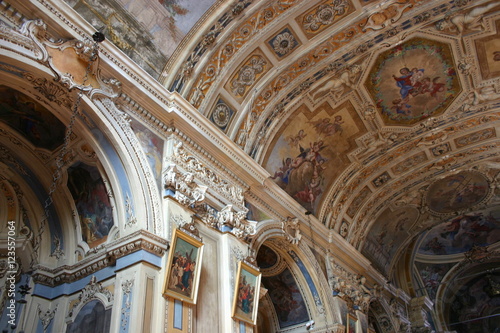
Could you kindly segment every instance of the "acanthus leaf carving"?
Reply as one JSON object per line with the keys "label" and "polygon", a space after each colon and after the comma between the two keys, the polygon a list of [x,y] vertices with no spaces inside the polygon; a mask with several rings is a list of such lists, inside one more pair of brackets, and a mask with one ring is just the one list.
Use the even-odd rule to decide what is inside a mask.
{"label": "acanthus leaf carving", "polygon": [[103,295],[108,302],[113,302],[113,294],[107,289],[103,287],[101,283],[98,282],[96,277],[93,275],[90,280],[88,284],[82,289],[78,299],[71,307],[69,313],[69,317],[73,317],[73,310],[80,304],[84,304],[98,295]]}
{"label": "acanthus leaf carving", "polygon": [[[242,210],[246,210],[244,200],[243,189],[239,186],[231,184],[216,173],[209,167],[205,165],[197,158],[189,153],[184,147],[182,141],[178,141],[178,143],[174,146],[173,159],[174,162],[191,174],[191,178],[195,177],[210,187],[210,188],[223,196],[231,202],[238,206]],[[198,197],[198,201],[203,200],[207,186],[204,191],[200,185],[197,190],[191,193]],[[176,184],[180,182],[177,179]]]}
{"label": "acanthus leaf carving", "polygon": [[53,319],[57,310],[58,306],[57,304],[56,306],[52,311],[50,310],[43,311],[38,303],[37,309],[37,313],[39,318],[42,323],[43,328],[45,332]]}
{"label": "acanthus leaf carving", "polygon": [[167,169],[163,177],[165,189],[169,189],[175,191],[175,195],[174,196],[176,200],[183,205],[188,206],[196,205],[204,201],[206,192],[208,187],[207,186],[198,184],[195,180],[195,175],[191,172],[186,172],[184,173],[179,170],[176,165],[172,164]]}
{"label": "acanthus leaf carving", "polygon": [[219,227],[227,226],[231,229],[231,233],[237,237],[243,239],[255,234],[256,231],[254,223],[251,222],[246,219],[246,211],[234,211],[232,205],[228,205],[223,208],[217,213],[217,222]]}

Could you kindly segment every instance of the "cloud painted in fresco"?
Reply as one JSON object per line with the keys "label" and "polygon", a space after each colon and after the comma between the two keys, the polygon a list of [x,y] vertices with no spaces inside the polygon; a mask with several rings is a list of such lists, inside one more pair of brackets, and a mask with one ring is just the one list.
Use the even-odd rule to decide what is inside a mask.
{"label": "cloud painted in fresco", "polygon": [[461,253],[468,251],[474,246],[487,246],[500,241],[500,209],[496,208],[488,212],[484,211],[464,214],[450,219],[436,226],[429,231],[421,242],[418,254],[437,255],[445,255]]}
{"label": "cloud painted in fresco", "polygon": [[215,0],[180,0],[178,2],[181,7],[186,9],[187,13],[184,15],[175,17],[175,22],[177,27],[186,35],[190,30],[208,9],[214,4]]}

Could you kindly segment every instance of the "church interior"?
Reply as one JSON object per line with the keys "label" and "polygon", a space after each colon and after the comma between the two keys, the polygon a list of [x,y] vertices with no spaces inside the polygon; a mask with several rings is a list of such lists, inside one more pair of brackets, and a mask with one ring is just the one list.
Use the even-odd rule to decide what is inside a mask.
{"label": "church interior", "polygon": [[495,138],[500,125],[500,2],[493,0],[0,0],[0,328],[1,332],[52,333],[132,333],[175,332],[292,333],[500,333],[500,141]]}

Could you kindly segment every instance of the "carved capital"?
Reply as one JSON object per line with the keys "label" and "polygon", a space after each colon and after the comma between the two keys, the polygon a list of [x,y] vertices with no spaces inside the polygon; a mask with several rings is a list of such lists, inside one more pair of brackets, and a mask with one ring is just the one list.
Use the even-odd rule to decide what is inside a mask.
{"label": "carved capital", "polygon": [[205,194],[207,190],[207,186],[201,185],[196,182],[194,173],[190,172],[181,172],[175,164],[168,167],[168,168],[163,177],[165,189],[175,191],[175,199],[185,206],[195,205],[205,200]]}
{"label": "carved capital", "polygon": [[223,208],[217,213],[217,223],[219,227],[226,226],[231,227],[231,231],[237,238],[246,238],[251,235],[255,234],[255,226],[245,218],[247,213],[243,211],[234,211],[232,205],[228,205]]}

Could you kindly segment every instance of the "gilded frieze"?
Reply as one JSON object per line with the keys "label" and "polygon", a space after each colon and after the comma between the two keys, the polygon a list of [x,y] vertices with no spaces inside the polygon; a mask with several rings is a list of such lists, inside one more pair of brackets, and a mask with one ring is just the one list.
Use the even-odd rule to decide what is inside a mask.
{"label": "gilded frieze", "polygon": [[195,107],[199,107],[203,99],[206,95],[211,86],[215,81],[223,68],[233,57],[239,49],[243,48],[252,38],[258,34],[269,24],[279,16],[301,2],[297,0],[291,0],[284,3],[280,3],[272,4],[255,13],[247,19],[246,23],[240,25],[240,28],[235,30],[226,41],[211,57],[209,62],[205,65],[205,69],[196,80],[193,85],[193,89],[189,94],[188,99]]}
{"label": "gilded frieze", "polygon": [[456,139],[455,140],[455,144],[457,148],[460,148],[473,144],[496,137],[496,132],[494,128],[490,128],[486,129],[469,134]]}
{"label": "gilded frieze", "polygon": [[353,200],[350,205],[346,212],[348,216],[353,217],[358,213],[359,209],[363,204],[368,197],[372,192],[368,187],[364,187],[357,195]]}
{"label": "gilded frieze", "polygon": [[414,155],[408,158],[402,162],[391,168],[391,170],[395,175],[399,175],[408,171],[418,165],[428,160],[427,156],[426,156],[425,152],[421,152],[419,153]]}
{"label": "gilded frieze", "polygon": [[256,49],[241,65],[235,72],[235,73],[226,84],[225,88],[237,101],[241,102],[246,96],[251,89],[258,81],[262,77],[272,68],[272,64],[265,56],[260,49]]}
{"label": "gilded frieze", "polygon": [[478,62],[482,78],[485,80],[495,78],[500,76],[500,49],[498,46],[500,42],[500,19],[495,22],[495,28],[496,32],[488,36],[475,40],[475,44]]}
{"label": "gilded frieze", "polygon": [[270,50],[275,54],[278,59],[282,59],[293,53],[293,52],[300,44],[296,36],[291,27],[287,26],[267,41],[267,45]]}
{"label": "gilded frieze", "polygon": [[306,36],[310,39],[341,20],[341,19],[354,11],[354,7],[350,0],[327,0],[296,18],[296,20]]}

